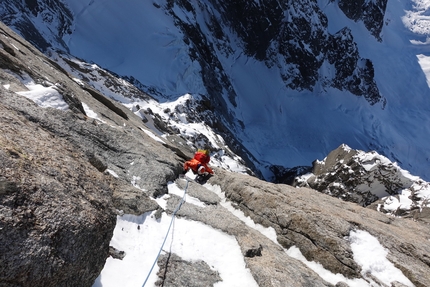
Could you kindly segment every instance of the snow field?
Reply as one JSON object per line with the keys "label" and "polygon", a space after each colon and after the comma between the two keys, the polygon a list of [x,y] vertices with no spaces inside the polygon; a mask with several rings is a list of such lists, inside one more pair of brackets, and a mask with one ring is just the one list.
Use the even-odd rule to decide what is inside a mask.
{"label": "snow field", "polygon": [[[123,261],[109,257],[106,262],[105,266],[93,287],[108,286],[142,286],[151,267],[159,251],[171,221],[171,216],[164,213],[160,220],[156,220],[152,212],[138,216],[128,215],[118,216],[111,245],[119,250],[125,251],[126,255]],[[258,286],[246,266],[238,244],[235,238],[199,222],[175,218],[172,227],[171,231],[163,248],[163,252],[172,252],[189,261],[202,260],[219,273],[223,281],[215,284],[216,287],[247,286]],[[159,269],[156,264],[145,286],[153,286],[157,280],[156,274]],[[184,193],[174,183],[168,185],[169,193],[176,194],[182,197]],[[187,202],[201,206],[197,199],[193,199],[187,195]]]}

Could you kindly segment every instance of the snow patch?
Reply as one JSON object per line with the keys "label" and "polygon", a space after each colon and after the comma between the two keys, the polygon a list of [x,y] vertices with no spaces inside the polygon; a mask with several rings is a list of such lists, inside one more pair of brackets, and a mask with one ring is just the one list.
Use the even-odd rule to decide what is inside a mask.
{"label": "snow patch", "polygon": [[376,238],[367,232],[360,230],[350,232],[349,239],[351,243],[351,249],[353,253],[354,260],[362,267],[362,275],[372,281],[367,275],[369,273],[388,286],[391,286],[391,283],[395,281],[401,282],[407,286],[414,286],[410,280],[404,276],[404,274],[387,259],[388,250],[383,247]]}
{"label": "snow patch", "polygon": [[50,107],[55,108],[61,110],[68,110],[69,106],[64,100],[62,95],[55,89],[55,86],[45,87],[39,84],[35,84],[32,80],[24,85],[29,89],[29,91],[17,92],[17,94],[24,96],[28,98],[37,104],[37,105],[45,108]]}
{"label": "snow patch", "polygon": [[[216,283],[215,287],[247,286],[254,287],[258,286],[246,265],[238,243],[234,237],[199,222],[178,218],[174,219],[174,223],[170,234],[166,234],[172,218],[164,213],[160,220],[156,220],[153,213],[147,213],[140,216],[127,215],[117,216],[117,222],[110,245],[121,251],[125,251],[126,255],[123,260],[108,258],[100,275],[92,287],[111,287],[122,286],[127,287],[142,286],[154,261],[165,237],[167,237],[163,252],[173,252],[186,261],[204,260],[213,270],[218,271],[223,281]],[[157,264],[148,279],[148,286],[153,286],[158,278],[156,274],[159,268]],[[169,184],[169,193],[178,193],[174,184]]]}

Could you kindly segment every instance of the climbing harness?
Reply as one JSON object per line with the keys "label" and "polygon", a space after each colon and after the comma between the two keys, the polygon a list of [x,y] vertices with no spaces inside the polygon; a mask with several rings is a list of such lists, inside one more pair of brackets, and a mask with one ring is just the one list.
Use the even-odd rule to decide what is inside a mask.
{"label": "climbing harness", "polygon": [[182,205],[185,201],[185,197],[187,192],[189,182],[193,179],[190,179],[184,176],[184,178],[187,182],[185,187],[184,190],[184,194],[180,202],[177,207],[173,212],[171,221],[165,237],[159,251],[157,256],[145,280],[142,286],[143,287],[145,286],[148,280],[150,275],[152,272],[154,267],[157,262],[162,251],[165,243],[170,232],[171,227],[174,221],[176,213],[177,213]]}

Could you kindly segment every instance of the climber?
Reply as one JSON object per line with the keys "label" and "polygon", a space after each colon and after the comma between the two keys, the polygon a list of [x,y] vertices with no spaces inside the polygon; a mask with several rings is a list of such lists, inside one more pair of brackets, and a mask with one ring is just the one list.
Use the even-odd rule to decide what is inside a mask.
{"label": "climber", "polygon": [[186,173],[190,168],[194,174],[197,174],[196,181],[198,182],[202,182],[207,180],[210,176],[214,174],[213,170],[208,166],[210,159],[209,151],[207,150],[203,150],[199,149],[194,155],[194,158],[184,163],[184,173]]}

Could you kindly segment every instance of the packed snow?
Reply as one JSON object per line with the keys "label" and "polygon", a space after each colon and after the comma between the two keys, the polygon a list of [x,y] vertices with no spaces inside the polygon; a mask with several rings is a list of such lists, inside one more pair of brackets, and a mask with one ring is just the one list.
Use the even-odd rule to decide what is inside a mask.
{"label": "packed snow", "polygon": [[408,278],[407,279],[401,271],[394,266],[394,264],[388,261],[387,257],[389,250],[385,249],[374,236],[365,231],[359,230],[355,231],[351,231],[349,239],[351,243],[351,248],[354,255],[354,259],[362,268],[362,275],[366,278],[370,274],[375,277],[388,286],[391,286],[391,282],[397,281],[407,286],[415,286]]}
{"label": "packed snow", "polygon": [[39,84],[35,84],[32,80],[28,81],[23,81],[28,89],[28,91],[19,92],[17,93],[30,99],[40,106],[43,107],[50,107],[62,110],[67,110],[69,107],[67,103],[64,100],[62,96],[56,89],[54,85],[47,87],[43,86]]}

